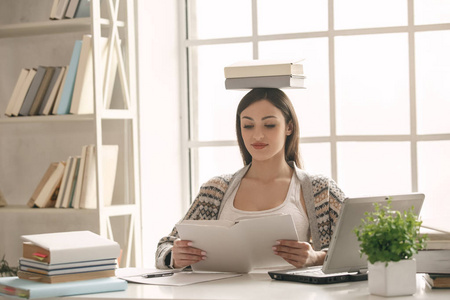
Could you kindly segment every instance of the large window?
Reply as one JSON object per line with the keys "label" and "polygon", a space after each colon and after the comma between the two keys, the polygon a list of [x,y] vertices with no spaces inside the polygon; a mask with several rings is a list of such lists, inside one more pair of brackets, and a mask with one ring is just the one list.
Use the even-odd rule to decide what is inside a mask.
{"label": "large window", "polygon": [[183,40],[186,81],[184,100],[186,171],[190,184],[186,189],[191,200],[198,193],[199,185],[213,176],[237,171],[242,165],[234,130],[236,105],[246,92],[225,90],[223,68],[227,65],[240,60],[273,58],[303,59],[307,84],[307,90],[284,90],[293,102],[300,121],[301,149],[305,169],[311,172],[323,173],[335,179],[347,195],[351,196],[413,192],[426,193],[423,218],[444,218],[450,209],[450,202],[446,198],[450,193],[450,120],[450,0],[234,0],[187,0],[182,8],[186,26]]}

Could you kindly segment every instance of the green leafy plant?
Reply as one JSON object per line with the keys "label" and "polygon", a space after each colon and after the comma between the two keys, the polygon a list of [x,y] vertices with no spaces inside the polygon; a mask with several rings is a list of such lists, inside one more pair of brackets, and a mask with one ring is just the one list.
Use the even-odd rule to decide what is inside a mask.
{"label": "green leafy plant", "polygon": [[5,255],[4,255],[1,260],[0,265],[0,277],[11,276],[17,276],[18,267],[10,267],[8,263],[5,259]]}
{"label": "green leafy plant", "polygon": [[391,210],[391,199],[389,199],[386,207],[382,206],[376,203],[374,212],[365,212],[365,219],[361,219],[361,224],[354,231],[360,244],[360,249],[361,255],[366,254],[370,263],[381,262],[396,262],[405,259],[410,259],[413,255],[426,246],[427,235],[420,236],[419,233],[421,222],[415,214],[412,206],[409,210],[402,212]]}

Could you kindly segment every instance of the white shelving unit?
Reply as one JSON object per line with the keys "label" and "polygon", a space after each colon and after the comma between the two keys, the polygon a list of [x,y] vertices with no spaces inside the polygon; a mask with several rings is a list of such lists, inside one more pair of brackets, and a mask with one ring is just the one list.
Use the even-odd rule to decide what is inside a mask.
{"label": "white shelving unit", "polygon": [[[95,139],[97,159],[97,210],[59,209],[32,209],[23,205],[0,209],[0,220],[11,222],[15,219],[31,220],[49,218],[53,220],[54,231],[74,229],[77,224],[64,225],[66,219],[74,218],[103,236],[116,240],[115,236],[116,230],[113,219],[117,217],[123,218],[118,234],[123,236],[121,266],[142,265],[141,241],[141,221],[138,125],[136,85],[136,65],[134,0],[121,0],[109,1],[91,0],[91,18],[57,20],[0,25],[0,39],[10,39],[69,33],[80,33],[80,40],[82,34],[92,34],[94,69],[94,113],[87,115],[61,115],[0,118],[0,130],[6,130],[15,126],[33,126],[33,124],[59,124],[71,122],[75,125],[88,122],[92,127],[92,136],[84,144],[90,144]],[[123,138],[123,145],[119,149],[119,160],[122,159],[122,174],[118,177],[123,179],[119,204],[116,200],[111,206],[105,206],[103,202],[102,177],[102,148],[105,123],[114,123],[114,128],[119,127]],[[116,104],[114,109],[105,108],[103,93],[102,62],[100,51],[100,39],[103,35],[109,37],[109,50],[107,63],[111,64],[111,55],[116,55],[118,63],[117,75],[120,83],[119,105]],[[0,230],[0,241],[11,241],[8,237],[19,232]],[[9,225],[1,223],[2,228]],[[22,230],[27,227],[24,223]],[[0,99],[1,102],[9,99]],[[23,199],[24,204],[28,199]]]}

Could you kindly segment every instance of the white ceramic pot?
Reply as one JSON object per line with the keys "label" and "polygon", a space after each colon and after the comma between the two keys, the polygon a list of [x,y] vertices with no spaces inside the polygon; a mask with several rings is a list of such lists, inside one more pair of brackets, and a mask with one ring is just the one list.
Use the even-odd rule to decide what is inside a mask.
{"label": "white ceramic pot", "polygon": [[374,264],[368,263],[368,281],[370,294],[383,296],[387,297],[392,296],[413,295],[416,291],[416,263],[415,259],[410,259],[408,260],[402,260],[398,262],[389,262],[387,266],[385,262],[377,262]]}

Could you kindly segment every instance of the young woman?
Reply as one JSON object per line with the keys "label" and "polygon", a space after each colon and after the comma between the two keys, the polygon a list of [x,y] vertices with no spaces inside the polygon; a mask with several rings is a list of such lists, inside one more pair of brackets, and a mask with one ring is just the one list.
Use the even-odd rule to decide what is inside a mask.
{"label": "young woman", "polygon": [[[262,216],[283,213],[288,213],[292,215],[297,230],[299,241],[279,240],[273,247],[274,254],[281,257],[296,268],[322,264],[345,196],[333,180],[321,175],[313,175],[303,171],[299,151],[299,125],[293,106],[286,94],[278,89],[258,88],[252,90],[244,96],[238,107],[236,115],[236,130],[238,142],[244,163],[244,168],[231,175],[215,177],[204,184],[184,219],[199,220],[225,219],[233,221],[246,216]],[[201,249],[194,248],[190,241],[180,240],[175,227],[170,235],[161,239],[156,252],[156,267],[161,268],[184,268],[207,258],[207,253]]]}

